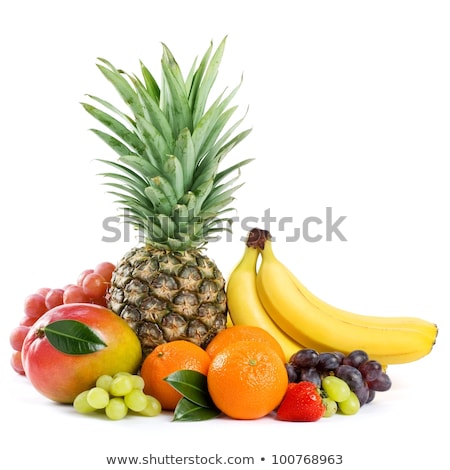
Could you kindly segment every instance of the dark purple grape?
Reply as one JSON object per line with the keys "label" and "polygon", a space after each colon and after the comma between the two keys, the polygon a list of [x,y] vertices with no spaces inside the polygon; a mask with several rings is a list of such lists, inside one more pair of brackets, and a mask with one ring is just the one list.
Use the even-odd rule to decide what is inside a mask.
{"label": "dark purple grape", "polygon": [[352,391],[354,391],[362,387],[364,382],[361,372],[356,368],[349,365],[341,364],[335,371],[335,375],[339,378],[345,381],[349,386]]}
{"label": "dark purple grape", "polygon": [[362,406],[367,403],[370,394],[370,390],[368,384],[365,382],[363,382],[363,386],[359,388],[354,390],[354,392],[358,398],[359,401],[361,406]]}
{"label": "dark purple grape", "polygon": [[365,351],[361,350],[355,350],[351,352],[343,359],[343,364],[352,366],[356,368],[357,368],[362,364],[369,360],[369,356],[368,355]]}
{"label": "dark purple grape", "polygon": [[340,360],[340,364],[342,364],[343,359],[346,357],[345,354],[339,351],[334,351],[333,354],[335,354],[338,358]]}
{"label": "dark purple grape", "polygon": [[372,381],[376,379],[380,376],[383,371],[382,366],[378,361],[374,360],[369,360],[359,366],[359,370],[363,376],[367,381]]}
{"label": "dark purple grape", "polygon": [[314,368],[302,368],[304,369],[300,369],[298,376],[299,376],[299,381],[306,381],[314,383],[317,387],[321,387],[321,377],[317,370]]}
{"label": "dark purple grape", "polygon": [[323,371],[332,371],[336,369],[341,363],[341,358],[335,353],[328,352],[324,352],[319,354],[318,362],[316,366],[318,370]]}
{"label": "dark purple grape", "polygon": [[382,372],[379,376],[378,378],[373,381],[367,381],[370,389],[376,391],[383,392],[381,391],[386,391],[390,389],[392,384],[390,377],[384,372]]}
{"label": "dark purple grape", "polygon": [[300,350],[292,356],[289,362],[293,364],[297,369],[306,368],[311,368],[316,366],[318,362],[319,354],[316,350],[308,348]]}
{"label": "dark purple grape", "polygon": [[293,382],[295,383],[299,381],[298,379],[298,375],[295,367],[293,364],[287,363],[285,365],[287,372],[288,376],[288,380],[289,382]]}
{"label": "dark purple grape", "polygon": [[374,400],[376,394],[375,390],[373,390],[369,388],[369,392],[368,399],[367,399],[365,404],[367,404]]}

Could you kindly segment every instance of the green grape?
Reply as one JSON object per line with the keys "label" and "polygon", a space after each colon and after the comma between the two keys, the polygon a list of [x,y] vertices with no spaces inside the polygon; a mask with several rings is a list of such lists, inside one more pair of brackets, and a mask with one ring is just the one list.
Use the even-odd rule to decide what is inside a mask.
{"label": "green grape", "polygon": [[147,406],[141,411],[140,412],[141,415],[149,417],[154,417],[160,414],[162,409],[161,404],[157,399],[152,396],[148,395],[146,395],[147,401]]}
{"label": "green grape", "polygon": [[133,375],[129,372],[125,371],[120,371],[116,373],[115,373],[113,377],[114,378],[122,376],[131,376]]}
{"label": "green grape", "polygon": [[147,407],[147,397],[142,390],[137,389],[133,389],[133,390],[124,396],[124,401],[128,408],[133,411],[137,412],[141,412],[143,410]]}
{"label": "green grape", "polygon": [[74,398],[73,406],[76,411],[83,414],[92,412],[97,409],[95,408],[89,404],[87,400],[87,396],[90,390],[86,390],[77,395],[75,399]]}
{"label": "green grape", "polygon": [[108,418],[114,420],[119,420],[125,417],[128,412],[128,408],[125,403],[123,398],[118,397],[114,397],[109,400],[109,402],[105,408],[105,413]]}
{"label": "green grape", "polygon": [[326,417],[330,417],[334,415],[337,411],[338,407],[337,402],[328,397],[326,397],[322,399],[322,400],[326,408],[325,412],[323,416]]}
{"label": "green grape", "polygon": [[342,402],[348,399],[350,395],[351,391],[347,383],[343,380],[335,376],[328,376],[322,379],[322,388],[326,393],[329,398],[336,402]]}
{"label": "green grape", "polygon": [[351,415],[356,414],[359,410],[361,405],[359,400],[357,396],[354,392],[351,392],[349,397],[344,401],[338,403],[339,410],[344,414],[347,415]]}
{"label": "green grape", "polygon": [[118,397],[122,397],[129,393],[133,390],[133,382],[130,375],[116,375],[111,382],[109,389],[110,394]]}
{"label": "green grape", "polygon": [[89,405],[96,409],[101,409],[105,408],[108,404],[110,400],[109,395],[107,391],[100,387],[92,387],[88,392],[86,398]]}
{"label": "green grape", "polygon": [[143,390],[145,385],[144,379],[140,376],[138,375],[133,375],[129,378],[132,380],[133,387],[134,389]]}
{"label": "green grape", "polygon": [[110,386],[113,379],[113,377],[105,374],[106,375],[102,375],[99,377],[98,378],[96,382],[96,386],[102,388],[108,392],[109,392]]}

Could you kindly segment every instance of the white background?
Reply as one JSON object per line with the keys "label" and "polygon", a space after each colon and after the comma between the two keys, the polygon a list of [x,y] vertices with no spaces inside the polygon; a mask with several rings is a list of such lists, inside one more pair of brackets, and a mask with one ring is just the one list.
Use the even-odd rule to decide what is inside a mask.
{"label": "white background", "polygon": [[[444,382],[448,360],[449,196],[448,172],[450,108],[450,7],[446,1],[259,1],[88,1],[66,2],[25,0],[2,5],[0,15],[1,63],[2,249],[1,373],[3,461],[49,468],[106,468],[105,456],[194,455],[254,456],[259,469],[270,466],[273,454],[343,454],[345,469],[375,469],[410,465],[442,468],[447,465],[443,430],[437,428],[448,421]],[[168,45],[185,71],[213,40],[216,45],[225,35],[229,35],[217,90],[237,84],[242,73],[245,81],[236,101],[242,115],[249,106],[246,122],[254,131],[229,157],[229,163],[253,156],[256,161],[242,169],[243,188],[235,195],[238,219],[232,239],[210,244],[207,251],[227,276],[243,252],[244,218],[255,217],[261,225],[266,210],[276,219],[293,218],[282,232],[275,221],[268,227],[277,240],[276,252],[311,290],[337,306],[366,314],[419,316],[439,324],[440,332],[433,353],[416,363],[389,368],[394,387],[354,417],[338,416],[312,424],[280,423],[270,418],[246,423],[223,419],[200,423],[171,423],[169,414],[153,419],[129,418],[119,422],[87,418],[43,398],[9,367],[9,331],[21,320],[23,297],[42,286],[59,287],[75,280],[79,272],[104,260],[117,261],[135,240],[104,243],[102,221],[118,212],[97,173],[104,170],[94,159],[114,157],[108,148],[87,130],[96,125],[79,104],[88,92],[114,101],[117,97],[94,65],[99,56],[128,71],[138,72],[140,59],[153,71],[159,67],[162,41]],[[348,241],[286,241],[308,216],[324,218],[326,207],[332,207],[334,219],[347,216],[340,228]],[[325,234],[323,226],[311,226],[311,234]]]}

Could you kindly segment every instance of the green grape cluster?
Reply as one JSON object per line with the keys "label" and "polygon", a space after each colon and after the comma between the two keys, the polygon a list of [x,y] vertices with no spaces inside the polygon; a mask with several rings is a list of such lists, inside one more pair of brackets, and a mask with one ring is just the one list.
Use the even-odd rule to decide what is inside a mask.
{"label": "green grape cluster", "polygon": [[103,375],[98,378],[94,387],[80,393],[75,399],[73,403],[74,409],[80,413],[87,414],[100,410],[104,412],[109,419],[116,420],[123,419],[130,411],[143,416],[152,417],[159,415],[161,412],[161,404],[157,399],[144,393],[144,381],[142,377],[124,372],[119,372],[113,376],[107,375]]}

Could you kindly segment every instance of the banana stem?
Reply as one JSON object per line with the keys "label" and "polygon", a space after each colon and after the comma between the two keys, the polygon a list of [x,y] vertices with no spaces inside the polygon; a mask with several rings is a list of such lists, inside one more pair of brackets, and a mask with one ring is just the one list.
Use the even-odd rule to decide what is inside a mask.
{"label": "banana stem", "polygon": [[249,231],[247,242],[246,241],[247,246],[255,249],[264,250],[265,242],[270,240],[272,238],[270,232],[266,230],[257,228],[254,228]]}

